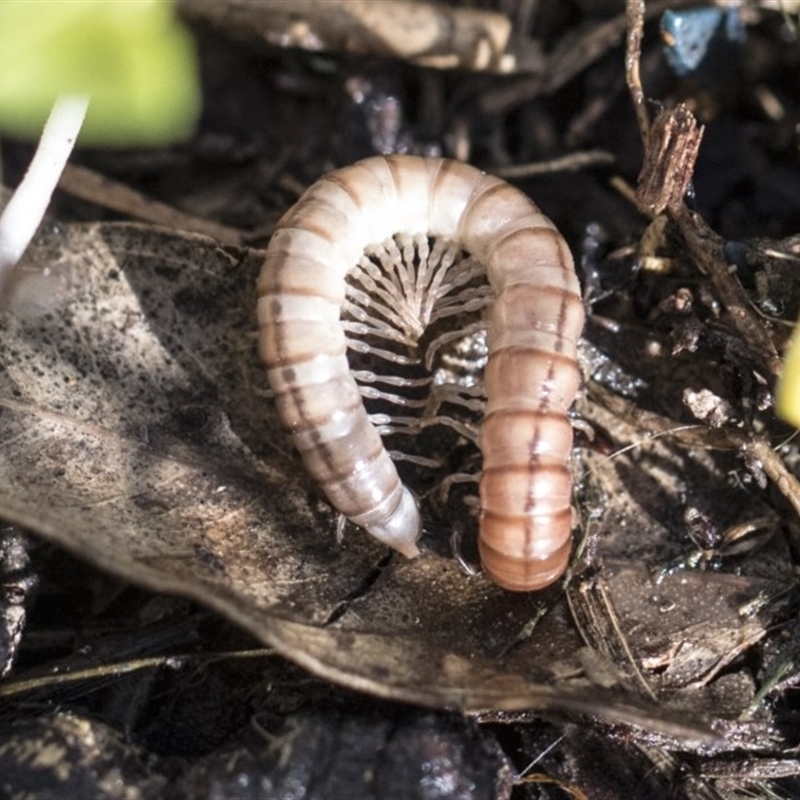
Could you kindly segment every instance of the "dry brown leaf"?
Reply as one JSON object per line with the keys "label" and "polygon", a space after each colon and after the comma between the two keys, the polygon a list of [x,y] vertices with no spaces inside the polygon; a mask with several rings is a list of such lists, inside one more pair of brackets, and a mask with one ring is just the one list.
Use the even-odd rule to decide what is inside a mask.
{"label": "dry brown leaf", "polygon": [[[49,286],[58,288],[44,308],[18,302],[0,317],[0,515],[122,576],[156,590],[184,594],[221,612],[287,657],[326,678],[380,696],[435,706],[496,713],[560,707],[631,723],[670,737],[707,741],[705,721],[655,705],[620,684],[605,692],[586,667],[585,644],[572,624],[560,589],[533,595],[507,593],[482,578],[463,575],[444,542],[425,536],[422,557],[408,562],[350,528],[342,546],[335,541],[335,516],[313,491],[278,426],[255,350],[255,278],[262,259],[257,251],[221,245],[201,236],[166,233],[135,224],[96,225],[52,229],[30,252],[29,269],[50,268]],[[657,589],[663,603],[682,588],[680,580],[668,579]],[[641,569],[635,580],[649,586],[649,571]],[[533,626],[545,602],[553,607]],[[714,590],[715,575],[703,579]]]}
{"label": "dry brown leaf", "polygon": [[181,11],[188,16],[207,20],[232,33],[261,37],[271,44],[287,47],[298,47],[314,51],[339,51],[356,54],[400,58],[422,66],[441,68],[460,68],[508,72],[514,68],[514,56],[505,52],[511,31],[511,22],[504,14],[482,9],[455,7],[419,0],[384,0],[379,4],[364,0],[294,0],[290,4],[279,0],[261,0],[258,4],[241,0],[206,0],[202,3],[181,2]]}

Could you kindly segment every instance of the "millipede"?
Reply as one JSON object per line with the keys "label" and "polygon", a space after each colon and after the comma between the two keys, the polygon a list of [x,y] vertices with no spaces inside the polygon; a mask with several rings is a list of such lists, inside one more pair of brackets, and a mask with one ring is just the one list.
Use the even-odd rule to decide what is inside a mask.
{"label": "millipede", "polygon": [[[581,383],[575,350],[584,324],[584,309],[571,252],[555,226],[524,193],[500,179],[458,161],[411,156],[377,156],[323,175],[281,218],[269,243],[258,283],[259,348],[282,421],[308,470],[336,510],[368,533],[408,557],[416,557],[423,524],[416,496],[402,481],[380,434],[392,428],[392,418],[367,413],[363,396],[377,395],[402,404],[409,403],[379,385],[407,386],[424,379],[371,375],[351,369],[347,350],[358,350],[358,333],[393,342],[416,341],[431,322],[467,309],[482,310],[488,356],[483,380],[482,419],[476,440],[483,460],[479,478],[479,551],[484,570],[499,586],[516,591],[538,590],[556,581],[568,566],[572,536],[570,457],[573,437],[568,411]],[[444,388],[439,393],[447,401],[472,404],[475,392]],[[365,348],[392,362],[403,359],[393,350],[373,346]],[[428,409],[417,424],[394,420],[397,426],[425,427],[436,412]],[[441,347],[452,334],[440,335],[429,348]],[[475,285],[478,274],[489,286]],[[418,266],[404,265],[410,256]]]}

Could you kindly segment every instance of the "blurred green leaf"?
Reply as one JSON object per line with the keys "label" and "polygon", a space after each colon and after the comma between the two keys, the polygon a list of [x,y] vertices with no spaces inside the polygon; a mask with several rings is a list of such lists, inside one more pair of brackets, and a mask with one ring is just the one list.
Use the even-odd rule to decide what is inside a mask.
{"label": "blurred green leaf", "polygon": [[0,131],[24,138],[38,138],[56,96],[67,93],[91,95],[91,101],[80,139],[82,144],[134,145],[164,143],[187,135],[195,122],[200,103],[195,54],[192,39],[176,18],[171,1],[161,0],[0,0]]}
{"label": "blurred green leaf", "polygon": [[778,382],[776,394],[776,412],[783,420],[796,427],[800,427],[800,322],[791,339],[784,360],[782,373]]}

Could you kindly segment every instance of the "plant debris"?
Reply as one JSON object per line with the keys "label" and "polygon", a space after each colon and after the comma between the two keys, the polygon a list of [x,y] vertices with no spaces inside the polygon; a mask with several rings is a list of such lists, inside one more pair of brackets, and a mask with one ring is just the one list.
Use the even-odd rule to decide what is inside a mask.
{"label": "plant debris", "polygon": [[[87,764],[99,782],[109,773],[86,742],[106,741],[107,764],[127,763],[121,781],[143,797],[170,788],[198,796],[241,779],[266,788],[297,780],[325,790],[375,769],[366,797],[389,778],[402,796],[424,796],[418,766],[431,763],[454,791],[481,777],[487,797],[622,797],[646,787],[648,798],[796,796],[799,790],[796,718],[800,444],[773,412],[774,388],[800,300],[793,262],[800,211],[797,8],[782,14],[762,2],[739,7],[745,38],[728,41],[721,61],[712,46],[686,76],[673,73],[657,30],[662,11],[682,14],[688,2],[572,2],[560,4],[394,4],[456,18],[508,17],[509,41],[492,46],[488,66],[513,55],[513,74],[483,71],[451,47],[462,69],[423,68],[415,55],[329,43],[304,51],[302,36],[273,47],[229,40],[218,28],[194,21],[205,72],[206,112],[196,136],[180,149],[78,153],[79,200],[61,194],[21,267],[11,304],[0,314],[0,516],[11,525],[0,532],[0,669],[0,770],[10,797],[55,786],[56,777],[31,772],[22,747],[57,741],[76,770]],[[423,466],[402,464],[404,477],[424,498],[423,557],[405,562],[349,526],[339,544],[336,517],[312,486],[280,430],[256,353],[255,279],[272,226],[305,187],[326,171],[379,151],[455,156],[516,181],[564,231],[582,273],[589,316],[581,348],[585,390],[576,404],[575,506],[577,546],[568,580],[540,594],[512,595],[461,568],[475,562],[475,521],[466,484],[440,503]],[[359,756],[350,744],[364,737],[398,749],[398,772]],[[6,141],[3,174],[13,184],[29,150]],[[460,442],[447,463],[454,473],[474,469],[475,455]],[[106,204],[99,175],[115,182]]]}

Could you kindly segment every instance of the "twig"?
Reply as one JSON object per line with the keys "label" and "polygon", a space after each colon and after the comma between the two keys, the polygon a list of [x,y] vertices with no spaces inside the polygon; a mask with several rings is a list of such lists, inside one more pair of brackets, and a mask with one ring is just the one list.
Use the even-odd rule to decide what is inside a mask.
{"label": "twig", "polygon": [[518,179],[557,172],[568,171],[576,171],[591,166],[611,164],[615,161],[613,154],[603,150],[591,150],[572,153],[564,156],[540,162],[496,168],[491,169],[493,173],[505,179]]}
{"label": "twig", "polygon": [[660,112],[654,125],[649,122],[639,71],[644,10],[644,0],[626,0],[626,16],[629,23],[626,54],[626,77],[636,112],[644,149],[643,164],[637,188],[636,201],[640,210],[647,215],[657,214],[666,209],[679,229],[689,255],[700,271],[710,278],[715,289],[730,316],[733,326],[746,342],[750,343],[763,359],[770,374],[777,375],[780,371],[780,359],[768,332],[753,310],[747,295],[725,259],[722,239],[708,227],[699,215],[691,214],[682,200],[690,184],[703,133],[689,109],[682,105]]}
{"label": "twig", "polygon": [[742,453],[756,460],[765,473],[773,482],[780,492],[792,506],[800,517],[800,484],[797,479],[789,470],[780,456],[764,439],[754,438],[742,447]]}
{"label": "twig", "polygon": [[627,38],[626,43],[625,69],[627,82],[633,103],[643,146],[647,151],[650,129],[650,125],[645,102],[645,97],[641,82],[640,71],[641,47],[643,31],[645,8],[644,0],[627,0],[626,5]]}
{"label": "twig", "polygon": [[[552,95],[610,50],[619,45],[624,37],[627,25],[626,14],[620,14],[611,19],[592,26],[587,31],[563,38],[547,58],[543,72],[525,76],[517,80],[502,83],[481,96],[480,107],[484,112],[492,114],[507,114],[513,109],[542,95]],[[652,0],[647,5],[645,16],[651,18],[659,16],[664,10],[687,7],[698,0]]]}
{"label": "twig", "polygon": [[730,316],[732,324],[744,340],[759,351],[764,360],[764,365],[772,376],[779,375],[781,368],[781,361],[774,344],[761,320],[753,310],[752,305],[745,291],[724,257],[724,241],[705,222],[699,215],[690,213],[685,205],[670,208],[670,214],[679,229],[689,255],[700,271],[711,279],[714,288]]}
{"label": "twig", "polygon": [[690,190],[695,166],[705,127],[698,125],[694,115],[682,102],[672,109],[660,109],[648,130],[645,140],[645,148],[642,167],[637,181],[636,204],[640,212],[652,216],[658,215],[666,209],[685,209],[684,198]]}
{"label": "twig", "polygon": [[800,516],[800,482],[789,470],[780,456],[764,437],[750,435],[742,430],[728,427],[713,429],[708,429],[697,426],[676,426],[674,421],[655,413],[641,408],[625,398],[611,392],[595,382],[589,384],[589,395],[615,415],[629,424],[648,432],[654,438],[653,434],[669,434],[673,440],[688,448],[735,450],[758,465]]}
{"label": "twig", "polygon": [[243,238],[241,232],[233,228],[199,217],[186,214],[167,204],[153,200],[125,185],[87,168],[66,164],[58,184],[60,189],[80,198],[144,221],[175,229],[208,235],[226,244],[241,245]]}

